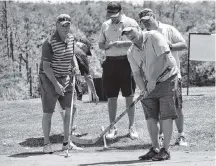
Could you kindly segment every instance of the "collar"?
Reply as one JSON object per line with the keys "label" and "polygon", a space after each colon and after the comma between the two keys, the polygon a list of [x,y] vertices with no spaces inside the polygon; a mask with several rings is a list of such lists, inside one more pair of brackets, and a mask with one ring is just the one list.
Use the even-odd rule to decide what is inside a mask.
{"label": "collar", "polygon": [[147,40],[149,35],[149,31],[144,31],[142,32],[143,36],[143,42],[144,44]]}
{"label": "collar", "polygon": [[123,23],[126,17],[125,14],[121,14],[120,21],[122,23]]}
{"label": "collar", "polygon": [[58,30],[56,30],[53,35],[54,38],[59,42],[61,42],[62,41],[57,31]]}
{"label": "collar", "polygon": [[[120,20],[118,24],[121,23],[123,23],[126,17],[125,14],[121,14],[120,16]],[[109,19],[111,24],[112,24],[112,20],[110,19]]]}
{"label": "collar", "polygon": [[163,23],[162,23],[158,21],[158,30],[162,30],[163,26]]}

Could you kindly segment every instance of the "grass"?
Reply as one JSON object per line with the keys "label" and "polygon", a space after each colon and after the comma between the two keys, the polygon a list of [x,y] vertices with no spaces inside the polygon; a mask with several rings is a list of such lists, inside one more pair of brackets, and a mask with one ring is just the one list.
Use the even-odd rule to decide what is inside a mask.
{"label": "grass", "polygon": [[[42,112],[40,99],[32,99],[30,100],[16,101],[0,102],[0,154],[6,154],[11,155],[29,152],[38,152],[42,150],[43,140],[41,125]],[[203,87],[199,88],[189,88],[189,96],[186,95],[186,89],[183,89],[183,101],[184,99],[183,109],[185,117],[185,133],[190,146],[186,147],[173,146],[177,135],[177,131],[174,124],[174,128],[173,137],[171,143],[171,150],[192,151],[214,151],[215,147],[215,88],[213,87]],[[83,102],[79,102],[77,103],[79,110],[78,116],[75,123],[78,127],[78,131],[88,132],[87,138],[96,138],[101,132],[101,126],[107,127],[109,123],[108,119],[107,104],[106,102],[101,102],[97,105],[88,102],[88,96],[85,96]],[[127,150],[146,149],[150,147],[150,141],[142,108],[140,102],[136,106],[136,112],[135,116],[136,122],[136,126],[140,136],[140,139],[132,141],[127,135],[128,129],[128,120],[127,116],[124,117],[116,124],[119,132],[117,139],[107,144],[115,150]],[[58,111],[56,111],[53,116],[51,135],[51,141],[55,150],[61,149],[63,127],[62,121]],[[102,151],[103,143],[101,139],[97,144],[89,146],[85,145],[79,145],[85,148],[85,152]],[[119,97],[118,108],[118,116],[125,108],[124,98]]]}

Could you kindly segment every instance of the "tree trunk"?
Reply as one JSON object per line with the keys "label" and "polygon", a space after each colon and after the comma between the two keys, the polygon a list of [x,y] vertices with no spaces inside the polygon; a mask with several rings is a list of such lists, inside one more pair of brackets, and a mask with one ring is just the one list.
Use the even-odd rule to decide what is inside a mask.
{"label": "tree trunk", "polygon": [[4,17],[3,15],[4,19],[5,27],[5,32],[6,46],[6,50],[7,50],[6,54],[9,58],[10,56],[9,51],[9,47],[8,32],[7,17],[7,3],[8,2],[4,1],[4,5],[3,9]]}
{"label": "tree trunk", "polygon": [[13,41],[13,32],[11,30],[10,35],[10,47],[11,53],[10,51],[10,56],[14,62],[14,56],[13,49],[14,51],[13,46],[14,46]]}
{"label": "tree trunk", "polygon": [[20,52],[19,57],[19,71],[21,74],[22,66],[22,54]]}

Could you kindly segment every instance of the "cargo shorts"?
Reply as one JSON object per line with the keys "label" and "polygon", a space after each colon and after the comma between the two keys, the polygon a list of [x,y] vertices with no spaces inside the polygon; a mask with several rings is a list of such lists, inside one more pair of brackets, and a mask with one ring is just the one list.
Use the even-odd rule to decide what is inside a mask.
{"label": "cargo shorts", "polygon": [[[39,76],[40,86],[40,92],[42,104],[43,112],[46,113],[52,113],[54,112],[57,100],[58,100],[62,108],[62,109],[69,108],[71,107],[72,95],[72,88],[71,79],[72,79],[69,75],[67,76],[56,78],[59,83],[64,87],[66,87],[65,91],[64,96],[59,95],[55,90],[55,87],[46,75],[46,74],[41,73]],[[75,102],[75,96],[74,98],[74,104]]]}
{"label": "cargo shorts", "polygon": [[163,82],[157,83],[155,88],[148,96],[148,97],[142,100],[141,101],[144,111],[145,117],[146,119],[150,119],[150,118],[154,119],[158,121],[159,120],[174,119],[178,118],[178,116],[176,108],[176,99],[177,79],[177,75],[173,75],[175,76],[171,76],[170,78]]}

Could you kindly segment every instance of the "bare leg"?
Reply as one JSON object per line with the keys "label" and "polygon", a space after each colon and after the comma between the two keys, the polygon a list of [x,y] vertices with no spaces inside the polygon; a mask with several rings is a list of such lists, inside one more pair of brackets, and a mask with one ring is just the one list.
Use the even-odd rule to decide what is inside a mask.
{"label": "bare leg", "polygon": [[182,108],[176,108],[179,110],[177,110],[179,113],[179,117],[176,119],[175,120],[176,126],[179,134],[182,133],[183,133],[184,127],[183,129],[184,125],[184,118],[182,110]]}
{"label": "bare leg", "polygon": [[[133,127],[134,121],[134,117],[135,107],[133,107],[127,112],[129,119],[129,129],[132,125]],[[133,100],[133,96],[129,96],[131,97],[125,97],[126,101],[126,106],[127,108],[132,104]]]}
{"label": "bare leg", "polygon": [[166,120],[162,120],[162,130],[164,134],[164,140],[163,147],[168,151],[172,135],[173,129],[173,121],[172,119],[168,119]]}
{"label": "bare leg", "polygon": [[158,121],[154,119],[148,119],[147,122],[148,131],[151,139],[153,148],[158,149],[159,149],[159,144],[158,131],[159,133],[158,124],[157,126]]}
{"label": "bare leg", "polygon": [[49,137],[51,129],[51,123],[52,113],[43,113],[42,123],[42,127],[44,136],[44,144],[46,144],[50,143]]}
{"label": "bare leg", "polygon": [[65,110],[64,125],[64,138],[63,142],[68,142],[69,132],[69,128],[70,118],[70,114],[71,108],[66,108]]}
{"label": "bare leg", "polygon": [[108,104],[109,118],[111,124],[115,119],[116,117],[117,107],[117,97],[112,97],[114,98],[108,98]]}

